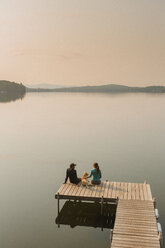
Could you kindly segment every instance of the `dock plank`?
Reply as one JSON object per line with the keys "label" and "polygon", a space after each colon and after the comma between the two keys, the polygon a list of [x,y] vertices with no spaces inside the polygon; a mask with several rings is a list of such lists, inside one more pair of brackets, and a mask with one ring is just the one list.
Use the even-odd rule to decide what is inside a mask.
{"label": "dock plank", "polygon": [[103,196],[104,198],[108,198],[108,193],[110,185],[110,182],[106,181],[104,192]]}
{"label": "dock plank", "polygon": [[119,198],[121,187],[120,185],[122,184],[120,182],[116,182],[116,198]]}
{"label": "dock plank", "polygon": [[147,184],[146,186],[147,188],[148,198],[151,202],[152,201],[152,197],[151,188],[149,184]]}
{"label": "dock plank", "polygon": [[126,181],[124,184],[124,198],[122,199],[128,199],[128,183]]}
{"label": "dock plank", "polygon": [[131,183],[131,199],[135,200],[136,198],[135,184],[133,183]]}
{"label": "dock plank", "polygon": [[147,184],[145,183],[141,186],[143,186],[144,198],[144,200],[147,200],[148,198],[147,188]]}
{"label": "dock plank", "polygon": [[139,184],[140,192],[140,196],[141,200],[144,200],[143,185],[141,184]]}
{"label": "dock plank", "polygon": [[114,183],[115,184],[114,182],[110,182],[109,191],[108,192],[108,196],[106,197],[110,198],[115,199],[115,195],[116,196],[114,188],[115,187]]}
{"label": "dock plank", "polygon": [[132,199],[131,194],[131,183],[128,183],[128,200]]}

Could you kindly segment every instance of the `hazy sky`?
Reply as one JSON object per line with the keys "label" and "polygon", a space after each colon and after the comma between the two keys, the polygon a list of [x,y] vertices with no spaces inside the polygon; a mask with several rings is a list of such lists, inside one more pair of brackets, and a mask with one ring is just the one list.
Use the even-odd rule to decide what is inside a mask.
{"label": "hazy sky", "polygon": [[46,83],[73,85],[113,83],[121,83],[130,85],[155,84],[165,85],[165,0],[0,0],[0,79],[10,80],[20,82],[27,84]]}

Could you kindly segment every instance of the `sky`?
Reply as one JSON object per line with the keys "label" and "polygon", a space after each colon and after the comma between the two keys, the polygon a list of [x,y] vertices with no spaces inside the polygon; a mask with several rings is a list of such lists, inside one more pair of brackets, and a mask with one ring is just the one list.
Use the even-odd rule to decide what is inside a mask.
{"label": "sky", "polygon": [[27,0],[0,0],[0,80],[7,80],[24,83],[29,85],[43,83],[62,85],[97,85],[111,83],[118,83],[128,85],[165,85],[165,0]]}

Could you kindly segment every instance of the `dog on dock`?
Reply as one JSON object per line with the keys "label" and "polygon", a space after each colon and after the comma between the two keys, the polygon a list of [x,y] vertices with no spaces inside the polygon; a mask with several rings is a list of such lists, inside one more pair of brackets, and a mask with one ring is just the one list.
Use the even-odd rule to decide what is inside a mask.
{"label": "dog on dock", "polygon": [[81,181],[82,185],[88,187],[89,185],[88,175],[90,175],[86,172],[84,172],[82,178],[81,176]]}

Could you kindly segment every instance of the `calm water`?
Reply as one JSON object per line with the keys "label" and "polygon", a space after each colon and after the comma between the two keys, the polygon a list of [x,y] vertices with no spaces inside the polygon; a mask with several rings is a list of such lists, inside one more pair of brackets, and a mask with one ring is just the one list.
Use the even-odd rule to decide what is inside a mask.
{"label": "calm water", "polygon": [[165,95],[153,94],[124,94],[112,95],[108,94],[62,93],[50,94],[45,93],[35,94],[27,94],[24,99],[7,103],[0,103],[0,211],[0,248],[53,248],[76,247],[84,248],[88,244],[92,248],[109,247],[109,231],[97,229],[90,227],[77,227],[72,229],[68,226],[62,226],[59,230],[54,222],[57,215],[55,193],[64,179],[65,171],[70,162],[78,163],[77,170],[79,175],[91,169],[92,164],[95,160],[100,164],[104,178],[114,181],[147,182],[151,184],[153,196],[157,198],[157,204],[161,216],[160,221],[163,228],[165,224],[165,214],[164,210],[165,202],[164,194],[165,186],[165,116],[164,112],[165,106]]}

